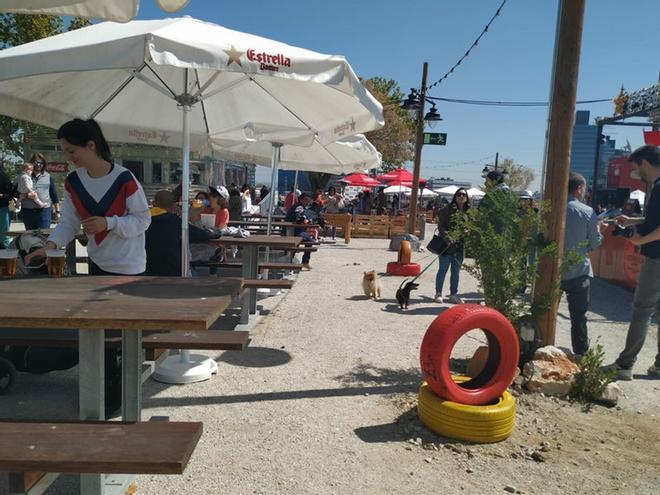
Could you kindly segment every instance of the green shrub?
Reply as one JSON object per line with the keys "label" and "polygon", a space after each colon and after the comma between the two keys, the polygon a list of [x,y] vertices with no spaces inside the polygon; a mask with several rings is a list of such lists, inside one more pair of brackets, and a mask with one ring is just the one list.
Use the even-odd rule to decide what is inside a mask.
{"label": "green shrub", "polygon": [[585,402],[599,402],[608,384],[615,380],[617,373],[617,369],[602,370],[604,354],[602,345],[598,344],[596,346],[589,349],[583,356],[579,366],[579,371],[575,376],[575,381],[570,394],[574,399]]}

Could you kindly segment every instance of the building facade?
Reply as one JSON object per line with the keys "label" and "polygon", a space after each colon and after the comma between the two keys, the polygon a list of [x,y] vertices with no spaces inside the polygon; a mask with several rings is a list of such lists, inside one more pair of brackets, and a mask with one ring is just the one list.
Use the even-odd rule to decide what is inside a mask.
{"label": "building facade", "polygon": [[[120,143],[109,143],[115,163],[123,166],[130,170],[141,183],[148,198],[152,198],[156,191],[163,188],[171,189],[180,183],[182,174],[182,151],[176,148],[149,145]],[[233,183],[240,187],[244,182],[254,187],[255,165],[222,160],[192,153],[190,161],[190,180],[193,189],[201,189],[211,185],[229,185]],[[23,149],[27,160],[34,153],[42,153],[49,162],[49,170],[60,186],[68,172],[74,169],[68,164],[53,131],[41,136],[27,139]]]}

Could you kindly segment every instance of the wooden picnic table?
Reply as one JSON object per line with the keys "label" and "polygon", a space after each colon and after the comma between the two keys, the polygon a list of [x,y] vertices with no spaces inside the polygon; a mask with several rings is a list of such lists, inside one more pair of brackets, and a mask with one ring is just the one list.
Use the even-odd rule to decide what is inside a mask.
{"label": "wooden picnic table", "polygon": [[[225,236],[208,241],[210,244],[228,246],[234,246],[243,248],[242,277],[247,280],[252,280],[257,279],[259,271],[259,248],[292,249],[296,248],[302,241],[302,237],[294,236],[266,235],[252,235],[246,238]],[[248,298],[249,314],[256,314],[256,288],[250,288]]]}
{"label": "wooden picnic table", "polygon": [[[183,330],[207,330],[232,302],[233,297],[240,292],[243,282],[241,278],[218,279],[132,276],[85,276],[62,278],[29,278],[0,280],[0,303],[1,309],[0,328],[29,328],[78,329],[79,353],[79,399],[81,420],[104,420],[104,329],[121,329],[122,341],[122,417],[124,421],[141,421],[142,330],[172,329]],[[87,490],[83,487],[100,487],[102,474],[81,476],[83,492],[98,493],[95,488]],[[38,293],[38,303],[33,299]]]}

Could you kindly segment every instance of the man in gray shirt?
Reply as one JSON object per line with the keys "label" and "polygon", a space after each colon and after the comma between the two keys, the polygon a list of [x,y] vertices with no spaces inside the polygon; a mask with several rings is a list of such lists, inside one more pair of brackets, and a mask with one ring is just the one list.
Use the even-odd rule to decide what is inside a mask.
{"label": "man in gray shirt", "polygon": [[568,190],[568,200],[564,247],[564,252],[568,253],[572,250],[580,255],[580,261],[570,267],[562,276],[561,289],[566,293],[571,321],[571,336],[573,352],[578,356],[582,356],[589,348],[586,313],[589,307],[591,278],[593,278],[593,273],[588,252],[593,250],[600,245],[602,238],[599,228],[598,218],[593,209],[582,202],[586,191],[586,181],[582,175],[571,172],[569,177]]}

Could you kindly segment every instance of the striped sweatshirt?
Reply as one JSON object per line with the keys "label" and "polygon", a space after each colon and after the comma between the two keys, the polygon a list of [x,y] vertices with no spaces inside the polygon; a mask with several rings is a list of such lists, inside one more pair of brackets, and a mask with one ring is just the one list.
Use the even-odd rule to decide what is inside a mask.
{"label": "striped sweatshirt", "polygon": [[114,273],[127,274],[138,274],[144,272],[146,268],[145,233],[151,222],[147,201],[142,187],[130,171],[120,165],[113,165],[109,173],[103,177],[95,178],[90,177],[85,168],[80,168],[69,174],[65,182],[65,198],[60,221],[49,239],[59,247],[63,247],[77,235],[81,226],[81,221],[93,216],[106,217],[108,230],[94,235],[88,235],[87,251],[91,260],[103,270]]}

